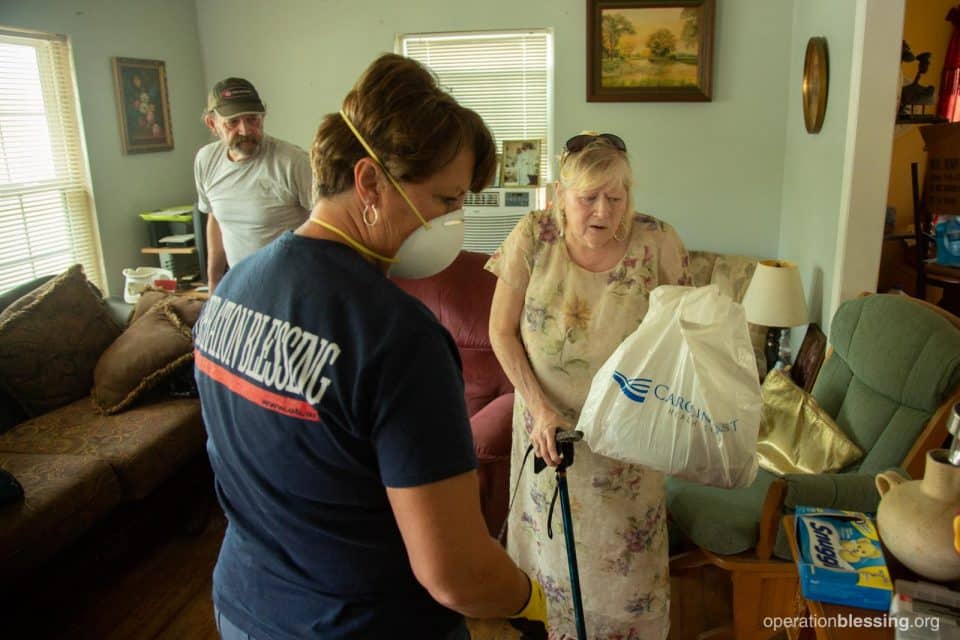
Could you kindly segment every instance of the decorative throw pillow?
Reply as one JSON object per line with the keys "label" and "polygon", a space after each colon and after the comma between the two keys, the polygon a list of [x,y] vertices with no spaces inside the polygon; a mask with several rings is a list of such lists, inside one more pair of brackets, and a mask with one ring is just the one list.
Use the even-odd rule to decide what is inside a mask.
{"label": "decorative throw pillow", "polygon": [[0,386],[31,416],[37,416],[86,396],[93,382],[93,370],[100,355],[121,332],[102,299],[84,275],[80,264],[75,266],[15,301],[0,314]]}
{"label": "decorative throw pillow", "polygon": [[[25,413],[18,403],[0,386],[0,435],[29,417]],[[10,305],[56,276],[52,274],[37,278],[6,291],[0,294],[0,313]]]}
{"label": "decorative throw pillow", "polygon": [[743,256],[721,254],[716,258],[710,280],[710,284],[717,284],[721,292],[729,296],[736,301],[742,301],[757,265],[757,259]]}
{"label": "decorative throw pillow", "polygon": [[146,287],[142,292],[136,303],[128,324],[132,324],[154,306],[159,303],[174,299],[178,296],[165,290],[150,287]]}
{"label": "decorative throw pillow", "polygon": [[710,280],[714,265],[719,255],[713,252],[693,250],[689,251],[688,270],[692,279],[693,285],[698,287],[710,284]]}
{"label": "decorative throw pillow", "polygon": [[845,435],[828,414],[819,406],[814,398],[795,385],[786,373],[775,368],[767,376],[762,387],[762,415],[757,446],[760,467],[778,475],[790,473],[827,473],[841,469],[863,457],[863,451]]}
{"label": "decorative throw pillow", "polygon": [[[721,292],[731,297],[734,301],[741,302],[749,285],[757,265],[757,259],[743,256],[720,254],[715,260],[709,283],[718,285]],[[758,370],[759,379],[763,380],[767,372],[767,366],[765,350],[768,328],[748,323],[748,330]]]}
{"label": "decorative throw pillow", "polygon": [[0,295],[0,311],[4,310],[9,306],[24,296],[30,293],[55,277],[55,273],[47,276],[42,276],[8,290]]}
{"label": "decorative throw pillow", "polygon": [[140,396],[193,357],[192,330],[203,304],[202,300],[174,296],[156,304],[134,320],[124,332],[102,355],[94,371],[93,403],[98,412],[109,415],[121,411],[129,406]]}

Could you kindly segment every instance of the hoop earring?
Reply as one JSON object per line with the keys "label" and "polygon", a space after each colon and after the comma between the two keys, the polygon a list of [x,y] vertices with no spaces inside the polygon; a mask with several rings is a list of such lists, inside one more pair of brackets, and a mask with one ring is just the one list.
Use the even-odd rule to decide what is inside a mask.
{"label": "hoop earring", "polygon": [[564,211],[558,207],[558,214],[559,222],[558,235],[559,239],[564,237],[564,231],[566,223],[566,217]]}
{"label": "hoop earring", "polygon": [[[379,212],[375,205],[369,202],[364,208],[362,212],[362,219],[364,223],[368,226],[372,226],[376,225],[379,220]],[[371,209],[373,212],[373,216],[372,220],[368,218],[368,214]]]}

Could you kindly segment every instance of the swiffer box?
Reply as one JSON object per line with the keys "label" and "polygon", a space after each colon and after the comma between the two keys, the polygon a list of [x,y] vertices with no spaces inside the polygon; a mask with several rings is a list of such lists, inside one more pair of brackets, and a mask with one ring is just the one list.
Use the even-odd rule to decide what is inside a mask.
{"label": "swiffer box", "polygon": [[804,598],[825,602],[888,611],[890,606],[893,586],[881,549],[875,524],[865,513],[799,506],[796,510],[796,536],[799,548],[798,570]]}

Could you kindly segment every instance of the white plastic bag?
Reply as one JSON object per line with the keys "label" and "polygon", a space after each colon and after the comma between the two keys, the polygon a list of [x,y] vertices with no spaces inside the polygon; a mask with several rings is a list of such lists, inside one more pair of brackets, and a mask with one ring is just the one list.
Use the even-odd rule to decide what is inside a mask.
{"label": "white plastic bag", "polygon": [[644,466],[702,484],[728,488],[749,486],[757,472],[756,444],[761,413],[761,396],[755,359],[742,306],[720,294],[717,285],[701,287],[660,286],[651,293],[649,310],[638,329],[626,338],[595,375],[577,425],[591,449],[601,455]]}

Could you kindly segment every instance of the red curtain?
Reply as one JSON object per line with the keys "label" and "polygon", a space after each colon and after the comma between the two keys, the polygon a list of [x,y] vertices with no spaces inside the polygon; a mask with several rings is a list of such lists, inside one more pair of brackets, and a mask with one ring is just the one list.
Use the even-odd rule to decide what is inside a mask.
{"label": "red curtain", "polygon": [[954,28],[948,47],[941,77],[940,92],[937,108],[937,115],[945,118],[951,122],[960,122],[960,5],[949,10],[946,20],[952,23]]}

